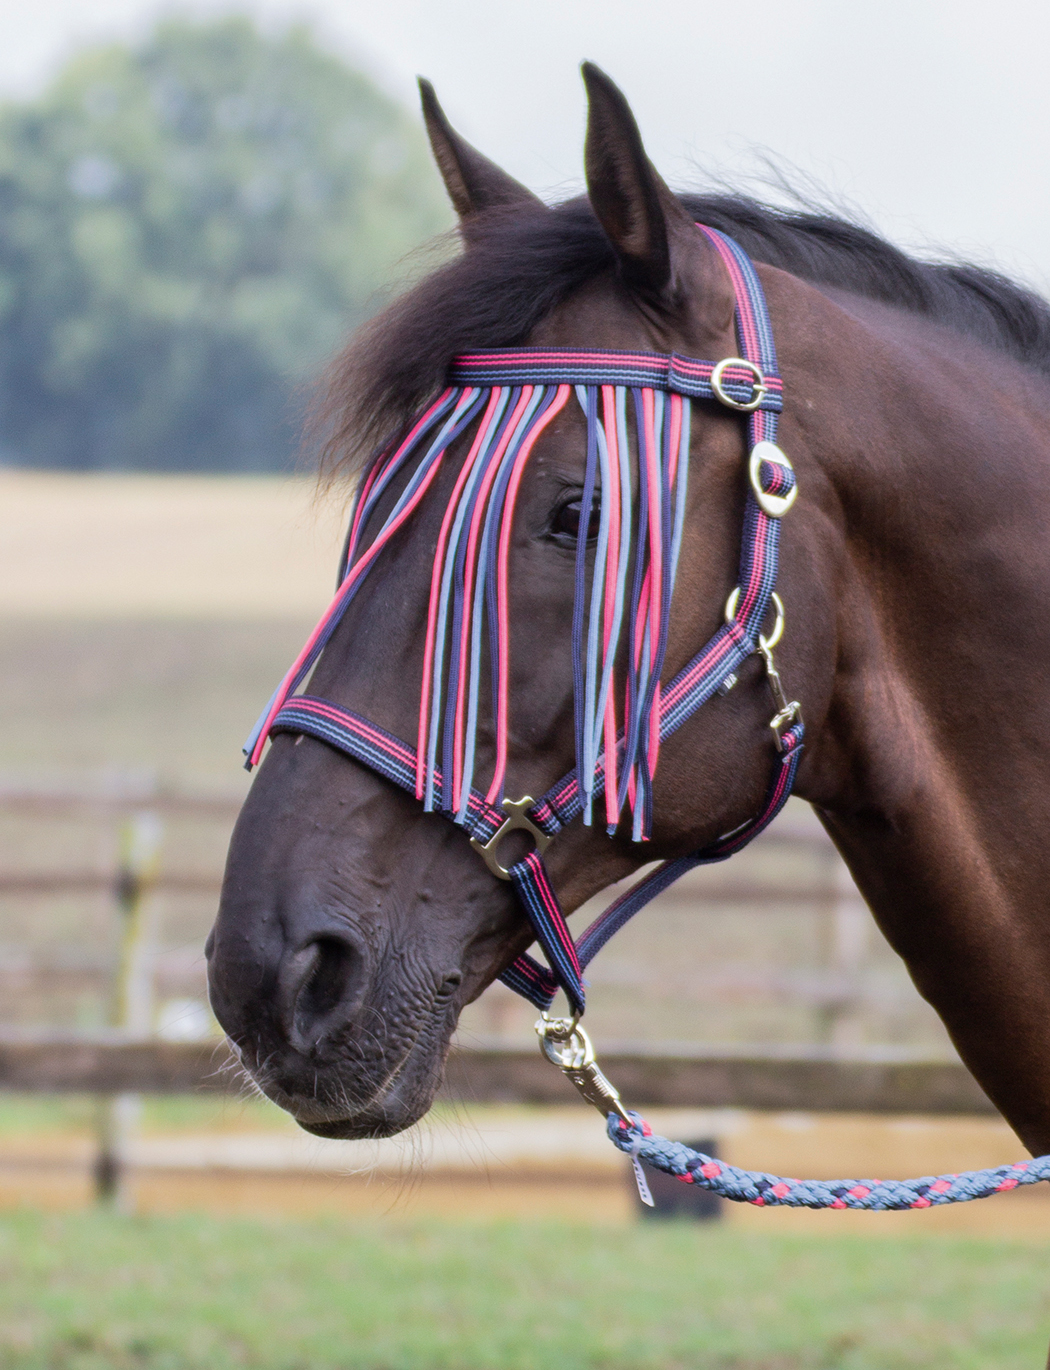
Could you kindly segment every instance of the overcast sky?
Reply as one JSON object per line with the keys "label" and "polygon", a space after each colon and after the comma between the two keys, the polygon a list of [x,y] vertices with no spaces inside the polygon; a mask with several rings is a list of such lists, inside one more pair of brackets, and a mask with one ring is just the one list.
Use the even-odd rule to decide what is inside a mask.
{"label": "overcast sky", "polygon": [[578,63],[595,59],[623,87],[634,107],[652,158],[673,184],[686,189],[719,176],[738,182],[753,176],[767,154],[794,177],[810,178],[903,244],[967,255],[1050,289],[1050,85],[1046,78],[1050,5],[1029,0],[878,0],[749,0],[743,5],[694,0],[256,0],[235,5],[209,0],[160,7],[148,0],[0,0],[0,92],[16,96],[38,89],[69,52],[88,40],[141,33],[162,9],[199,13],[250,12],[273,24],[306,17],[334,50],[357,55],[392,92],[414,105],[414,74],[429,75],[452,118],[469,138],[523,181],[547,196],[579,188],[584,110]]}

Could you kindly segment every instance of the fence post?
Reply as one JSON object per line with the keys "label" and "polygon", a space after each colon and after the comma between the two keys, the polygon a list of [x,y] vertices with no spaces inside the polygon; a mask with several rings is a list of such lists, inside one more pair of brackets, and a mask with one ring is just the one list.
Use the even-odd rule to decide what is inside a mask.
{"label": "fence post", "polygon": [[[121,921],[119,948],[109,1013],[111,1026],[143,1036],[152,1028],[152,951],[149,921],[149,898],[157,879],[163,825],[155,811],[139,811],[121,826],[120,853],[114,892]],[[140,1110],[140,1095],[129,1093],[99,1095],[97,1102],[97,1130],[98,1150],[95,1165],[96,1199],[122,1212],[130,1212],[133,1205],[127,1182],[126,1163],[127,1146]]]}

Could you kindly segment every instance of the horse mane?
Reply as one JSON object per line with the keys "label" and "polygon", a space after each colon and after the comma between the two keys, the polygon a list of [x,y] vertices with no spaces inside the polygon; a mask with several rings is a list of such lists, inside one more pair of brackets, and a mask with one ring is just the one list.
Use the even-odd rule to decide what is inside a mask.
{"label": "horse mane", "polygon": [[[483,215],[469,225],[469,249],[446,262],[360,328],[320,381],[312,427],[320,442],[322,477],[329,481],[352,474],[378,447],[389,442],[441,387],[451,358],[466,350],[521,345],[537,322],[588,279],[616,265],[613,251],[585,196],[546,209],[516,206]],[[971,337],[1050,377],[1050,304],[997,272],[962,263],[921,261],[905,253],[869,229],[829,213],[778,209],[742,195],[678,195],[692,218],[732,235],[755,260],[783,269],[815,285],[841,289],[921,315]]]}

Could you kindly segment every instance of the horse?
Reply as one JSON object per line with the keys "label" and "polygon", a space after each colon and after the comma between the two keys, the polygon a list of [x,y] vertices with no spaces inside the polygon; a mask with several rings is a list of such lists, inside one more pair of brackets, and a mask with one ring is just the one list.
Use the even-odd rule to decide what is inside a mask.
{"label": "horse", "polygon": [[[322,404],[328,481],[353,481],[403,441],[464,352],[517,347],[725,359],[737,356],[734,288],[714,238],[726,234],[753,260],[775,334],[784,394],[780,434],[800,495],[782,521],[778,590],[785,608],[778,672],[806,718],[793,789],[815,808],[888,940],[944,1023],[962,1059],[1030,1152],[1050,1153],[1050,786],[1050,694],[1040,682],[1050,655],[1050,307],[1004,277],[968,265],[920,263],[866,229],[816,210],[772,209],[743,196],[673,194],[650,163],[626,98],[603,72],[587,63],[586,195],[549,207],[454,132],[426,82],[422,108],[436,162],[458,217],[462,248],[364,326],[329,370]],[[233,832],[218,914],[207,947],[211,1004],[244,1066],[261,1090],[318,1137],[380,1137],[406,1129],[431,1107],[460,1009],[520,961],[536,934],[517,897],[446,815],[305,729],[275,732]],[[480,690],[474,763],[479,775],[503,770],[508,795],[540,795],[575,763],[578,738],[574,617],[578,575],[591,574],[597,533],[587,414],[568,401],[547,417],[523,471],[507,539],[506,729]],[[660,744],[643,834],[627,816],[562,826],[543,857],[550,884],[566,914],[652,860],[679,860],[746,826],[763,807],[775,754],[764,658],[751,651],[722,690]],[[355,711],[395,739],[417,736],[436,548],[478,430],[473,413],[326,640],[310,680],[310,693]],[[689,477],[657,688],[674,677],[723,622],[749,497],[743,405],[694,400],[686,414]],[[367,542],[421,469],[407,462],[357,533]],[[502,833],[503,850],[521,858],[538,838],[521,823]],[[487,681],[496,670],[487,647],[479,667]]]}

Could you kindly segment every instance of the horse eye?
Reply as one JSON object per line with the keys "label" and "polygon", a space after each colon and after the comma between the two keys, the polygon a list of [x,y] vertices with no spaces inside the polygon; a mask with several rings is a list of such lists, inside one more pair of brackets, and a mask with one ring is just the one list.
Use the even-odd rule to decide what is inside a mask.
{"label": "horse eye", "polygon": [[[551,531],[554,536],[570,539],[575,543],[579,537],[582,513],[582,498],[576,497],[561,505],[554,513],[551,523]],[[596,499],[592,504],[587,527],[587,540],[592,541],[597,538],[600,524],[600,506]]]}

